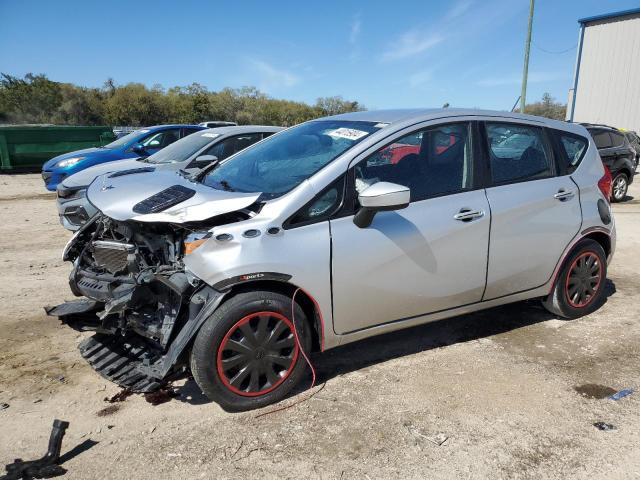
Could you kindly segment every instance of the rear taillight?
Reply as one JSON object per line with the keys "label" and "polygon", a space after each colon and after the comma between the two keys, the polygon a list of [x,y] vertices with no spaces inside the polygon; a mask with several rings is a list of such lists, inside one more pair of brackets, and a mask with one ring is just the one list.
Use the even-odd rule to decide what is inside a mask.
{"label": "rear taillight", "polygon": [[598,186],[607,201],[610,201],[611,196],[612,192],[612,177],[608,167],[604,165],[605,172],[603,177],[598,181]]}

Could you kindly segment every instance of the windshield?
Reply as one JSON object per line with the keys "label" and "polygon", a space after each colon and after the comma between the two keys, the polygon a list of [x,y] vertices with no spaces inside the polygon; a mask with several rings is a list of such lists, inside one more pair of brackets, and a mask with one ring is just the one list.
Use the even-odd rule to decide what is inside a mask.
{"label": "windshield", "polygon": [[343,153],[382,127],[372,122],[326,120],[309,122],[286,130],[233,156],[220,164],[205,176],[202,181],[207,186],[221,190],[262,193],[265,198],[275,198],[291,190]]}
{"label": "windshield", "polygon": [[173,143],[161,150],[145,159],[145,162],[156,164],[165,164],[185,161],[205,146],[213,142],[215,138],[220,137],[220,134],[207,132],[202,133],[195,133]]}
{"label": "windshield", "polygon": [[123,147],[130,143],[134,143],[137,139],[150,131],[151,130],[145,129],[136,130],[104,146],[103,148],[110,148],[110,149]]}

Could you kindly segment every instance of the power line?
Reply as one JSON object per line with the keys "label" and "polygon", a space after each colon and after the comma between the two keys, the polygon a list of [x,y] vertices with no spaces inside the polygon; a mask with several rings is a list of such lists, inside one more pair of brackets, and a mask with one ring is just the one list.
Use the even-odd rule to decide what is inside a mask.
{"label": "power line", "polygon": [[546,53],[551,54],[563,54],[575,49],[578,45],[576,44],[569,48],[564,50],[558,51],[553,51],[547,50],[539,46],[534,42],[530,42],[539,50]]}

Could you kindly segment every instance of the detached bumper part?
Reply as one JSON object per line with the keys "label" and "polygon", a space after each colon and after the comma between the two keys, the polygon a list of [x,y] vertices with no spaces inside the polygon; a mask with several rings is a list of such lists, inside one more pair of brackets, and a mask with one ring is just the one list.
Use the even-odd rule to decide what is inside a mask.
{"label": "detached bumper part", "polygon": [[[61,321],[79,330],[94,330],[96,334],[80,343],[79,348],[81,355],[101,376],[118,385],[136,392],[147,393],[160,389],[169,381],[177,378],[184,373],[188,362],[184,355],[200,327],[219,305],[225,294],[210,287],[206,287],[192,295],[184,319],[180,323],[180,328],[172,335],[166,349],[161,349],[147,338],[133,331],[124,332],[117,328],[113,329],[114,315],[105,315],[104,303],[84,298],[45,309],[49,316],[58,316]],[[110,328],[106,328],[106,323],[110,324]]]}

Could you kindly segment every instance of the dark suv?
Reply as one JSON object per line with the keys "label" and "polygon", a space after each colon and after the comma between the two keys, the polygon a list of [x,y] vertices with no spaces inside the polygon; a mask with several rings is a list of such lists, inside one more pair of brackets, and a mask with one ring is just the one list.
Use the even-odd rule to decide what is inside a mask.
{"label": "dark suv", "polygon": [[613,179],[612,184],[612,202],[621,202],[626,196],[629,184],[633,182],[636,164],[636,153],[626,136],[621,132],[615,128],[604,125],[583,124],[592,136],[603,163],[609,170]]}

